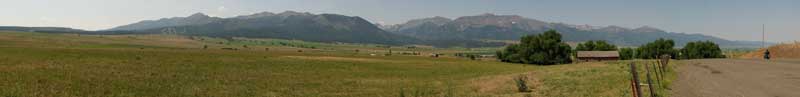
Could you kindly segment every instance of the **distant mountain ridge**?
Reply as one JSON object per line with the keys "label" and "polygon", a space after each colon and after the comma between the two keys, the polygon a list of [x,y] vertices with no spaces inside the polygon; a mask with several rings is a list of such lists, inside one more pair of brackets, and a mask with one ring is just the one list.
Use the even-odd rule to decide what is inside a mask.
{"label": "distant mountain ridge", "polygon": [[116,27],[106,30],[109,31],[132,30],[136,30],[151,29],[164,27],[175,26],[195,25],[204,24],[210,23],[215,21],[222,20],[222,18],[215,17],[211,17],[202,13],[196,13],[186,17],[182,17],[164,18],[157,20],[148,20],[142,21],[135,23]]}
{"label": "distant mountain ridge", "polygon": [[82,32],[86,32],[85,30],[77,29],[62,27],[30,27],[12,26],[0,26],[0,31],[15,31],[34,32],[71,32],[75,33]]}
{"label": "distant mountain ridge", "polygon": [[339,42],[396,45],[410,45],[414,44],[429,45],[439,47],[494,47],[503,46],[526,35],[537,34],[551,29],[559,31],[567,42],[579,42],[591,40],[605,40],[621,46],[637,46],[661,38],[674,39],[679,47],[688,42],[709,40],[719,44],[723,47],[759,47],[761,42],[745,41],[733,41],[711,36],[699,34],[690,34],[669,32],[653,27],[646,26],[632,29],[618,26],[605,26],[577,25],[547,22],[523,17],[516,15],[506,15],[484,14],[472,16],[464,16],[453,19],[437,16],[428,18],[414,19],[402,24],[388,25],[374,24],[358,16],[349,16],[334,14],[315,14],[304,12],[285,11],[280,13],[263,12],[226,18],[213,17],[200,13],[196,13],[186,17],[163,18],[155,20],[146,20],[126,25],[115,27],[108,30],[94,31],[57,27],[25,27],[1,26],[0,30],[57,33],[115,34],[148,34],[165,33],[195,36],[226,37],[269,38],[300,40],[319,42]]}
{"label": "distant mountain ridge", "polygon": [[402,24],[390,25],[383,25],[382,29],[395,33],[415,37],[424,40],[517,40],[524,35],[537,34],[551,29],[559,31],[564,37],[564,41],[579,42],[593,40],[605,40],[618,45],[629,46],[637,46],[662,38],[674,39],[677,46],[683,46],[683,44],[693,41],[709,40],[717,43],[725,47],[751,47],[760,45],[759,42],[745,41],[733,41],[711,36],[699,34],[691,34],[668,32],[657,28],[646,26],[633,29],[611,25],[613,26],[602,27],[586,25],[576,25],[561,23],[552,23],[523,17],[516,15],[506,15],[482,14],[474,16],[464,16],[451,20],[447,18],[437,17],[414,19]]}
{"label": "distant mountain ridge", "polygon": [[114,31],[162,32],[169,33],[175,33],[185,35],[223,37],[238,37],[261,38],[295,39],[300,40],[320,42],[337,42],[360,43],[388,44],[392,45],[415,44],[420,42],[414,38],[387,32],[379,28],[363,18],[355,16],[349,16],[334,14],[314,14],[302,12],[287,11],[280,13],[263,12],[249,15],[245,15],[228,18],[224,18],[210,17],[200,13],[185,17],[179,17],[154,20],[147,20],[110,29]]}

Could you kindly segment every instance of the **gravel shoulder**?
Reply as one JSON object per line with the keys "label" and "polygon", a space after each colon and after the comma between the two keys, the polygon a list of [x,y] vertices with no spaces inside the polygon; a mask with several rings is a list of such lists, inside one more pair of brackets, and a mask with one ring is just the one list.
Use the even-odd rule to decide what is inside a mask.
{"label": "gravel shoulder", "polygon": [[757,60],[729,59],[706,59],[702,60],[689,60],[678,66],[678,77],[672,88],[673,96],[678,97],[796,97],[800,96],[800,70],[800,61],[790,60],[777,60],[773,61]]}

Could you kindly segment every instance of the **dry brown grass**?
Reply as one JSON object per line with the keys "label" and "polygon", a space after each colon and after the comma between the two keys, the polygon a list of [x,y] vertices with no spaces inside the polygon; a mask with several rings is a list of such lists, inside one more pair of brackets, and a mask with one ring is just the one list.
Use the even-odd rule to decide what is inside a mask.
{"label": "dry brown grass", "polygon": [[[794,43],[787,43],[775,45],[768,48],[770,52],[772,58],[789,58],[791,59],[796,58],[800,58],[800,43],[796,42]],[[743,55],[739,58],[763,58],[763,56],[765,51],[764,49],[760,49]]]}
{"label": "dry brown grass", "polygon": [[524,93],[518,92],[517,87],[515,82],[515,78],[522,77],[523,75],[526,79],[528,87],[532,88],[540,86],[541,84],[534,75],[534,72],[525,72],[527,73],[510,74],[506,75],[488,76],[477,78],[471,81],[471,85],[478,94],[482,94],[485,96],[494,95],[515,96],[519,96],[532,95],[535,93]]}

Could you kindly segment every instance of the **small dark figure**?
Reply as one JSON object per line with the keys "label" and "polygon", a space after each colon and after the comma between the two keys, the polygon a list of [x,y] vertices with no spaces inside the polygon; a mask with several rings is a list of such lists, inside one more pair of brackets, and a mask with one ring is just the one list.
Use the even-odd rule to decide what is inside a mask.
{"label": "small dark figure", "polygon": [[764,59],[769,60],[770,58],[770,54],[769,50],[766,50],[764,54]]}
{"label": "small dark figure", "polygon": [[208,47],[209,46],[205,45],[204,44],[203,49],[207,49]]}
{"label": "small dark figure", "polygon": [[269,51],[269,48],[265,48],[265,51]]}

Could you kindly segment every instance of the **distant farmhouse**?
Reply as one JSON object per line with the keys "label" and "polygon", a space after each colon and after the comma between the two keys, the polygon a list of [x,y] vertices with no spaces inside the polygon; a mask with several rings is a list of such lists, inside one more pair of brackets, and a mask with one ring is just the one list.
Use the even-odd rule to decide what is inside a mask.
{"label": "distant farmhouse", "polygon": [[618,60],[619,60],[619,55],[618,51],[579,51],[578,50],[577,55],[578,62],[582,62],[599,61]]}

